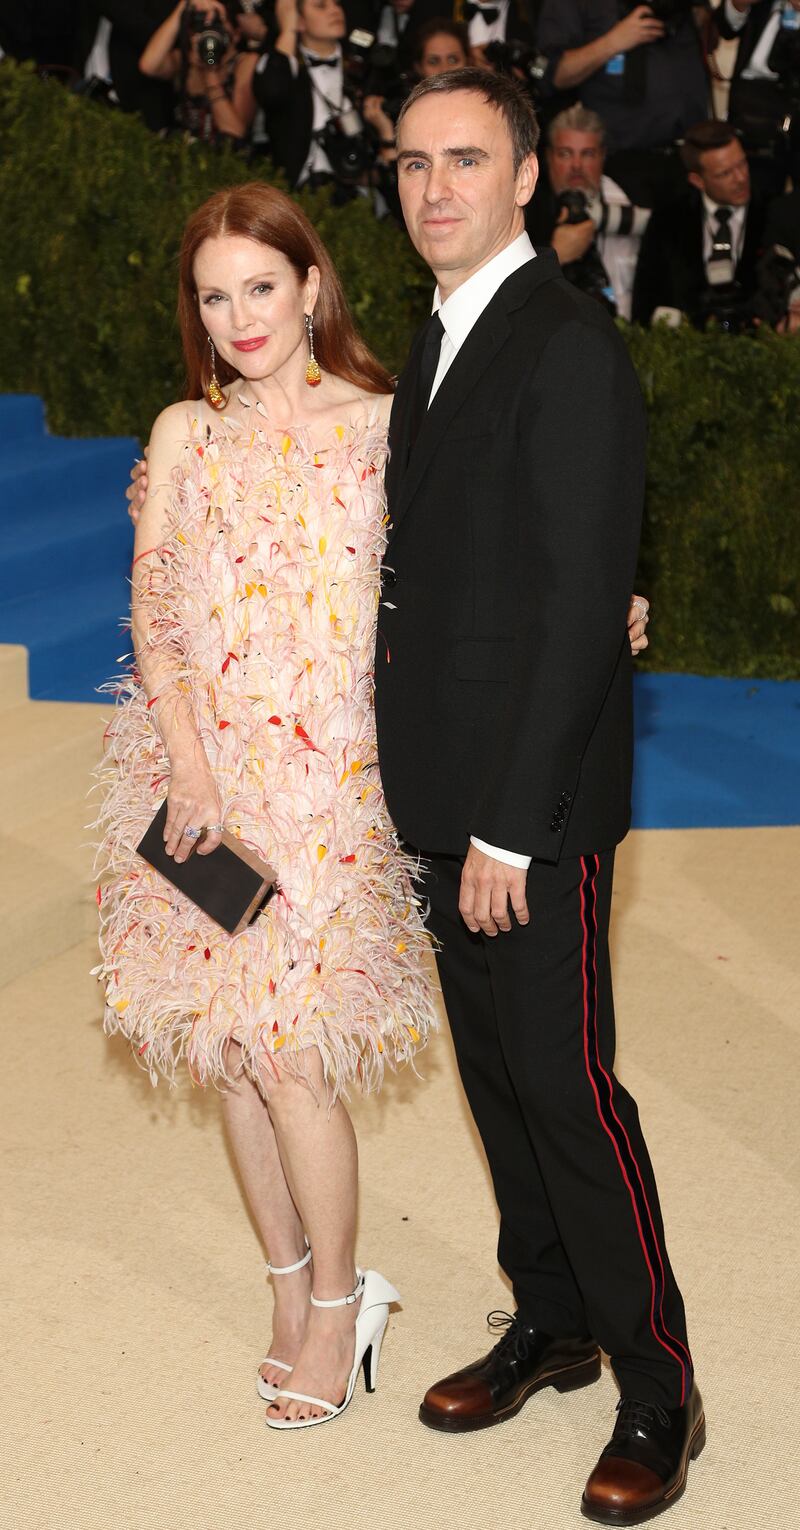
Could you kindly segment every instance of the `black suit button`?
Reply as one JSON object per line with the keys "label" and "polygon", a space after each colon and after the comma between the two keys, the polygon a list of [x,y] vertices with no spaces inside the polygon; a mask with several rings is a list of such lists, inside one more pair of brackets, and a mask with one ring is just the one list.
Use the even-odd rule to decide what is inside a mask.
{"label": "black suit button", "polygon": [[395,587],[397,583],[397,576],[395,571],[390,568],[383,568],[381,575],[381,582],[384,589],[390,589]]}

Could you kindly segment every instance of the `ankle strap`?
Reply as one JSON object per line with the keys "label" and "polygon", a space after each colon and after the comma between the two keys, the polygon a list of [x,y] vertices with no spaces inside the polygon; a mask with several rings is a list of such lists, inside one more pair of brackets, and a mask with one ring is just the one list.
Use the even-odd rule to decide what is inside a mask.
{"label": "ankle strap", "polygon": [[364,1273],[358,1270],[356,1286],[353,1291],[344,1297],[330,1300],[317,1299],[312,1292],[310,1296],[311,1304],[317,1308],[334,1308],[353,1304],[363,1295],[364,1285]]}
{"label": "ankle strap", "polygon": [[267,1264],[267,1268],[269,1276],[280,1275],[285,1275],[296,1272],[300,1270],[309,1264],[312,1258],[312,1253],[307,1238],[305,1239],[307,1252],[304,1257],[295,1263],[284,1267],[276,1267],[268,1259]]}

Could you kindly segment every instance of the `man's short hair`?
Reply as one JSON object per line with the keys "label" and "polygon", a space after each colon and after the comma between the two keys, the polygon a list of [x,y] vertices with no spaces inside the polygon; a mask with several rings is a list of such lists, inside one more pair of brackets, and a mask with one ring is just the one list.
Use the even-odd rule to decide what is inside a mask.
{"label": "man's short hair", "polygon": [[687,173],[700,173],[703,154],[726,147],[739,139],[738,132],[727,122],[716,120],[708,120],[695,125],[687,131],[683,142],[680,146],[680,154],[683,165]]}
{"label": "man's short hair", "polygon": [[551,120],[547,130],[547,144],[552,146],[556,134],[561,131],[574,131],[598,136],[604,147],[606,140],[606,128],[603,119],[595,112],[588,110],[579,102],[561,112]]}
{"label": "man's short hair", "polygon": [[536,152],[539,139],[539,126],[530,98],[521,83],[505,75],[474,67],[464,67],[421,80],[412,90],[401,108],[397,122],[398,131],[407,112],[418,100],[431,93],[453,94],[459,92],[469,92],[481,95],[485,101],[495,107],[503,116],[511,139],[513,164],[515,175],[524,160]]}

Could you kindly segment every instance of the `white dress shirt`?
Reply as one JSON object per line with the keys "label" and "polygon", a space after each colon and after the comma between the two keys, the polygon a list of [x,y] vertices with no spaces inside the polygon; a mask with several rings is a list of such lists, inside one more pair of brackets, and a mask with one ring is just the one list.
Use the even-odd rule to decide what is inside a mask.
{"label": "white dress shirt", "polygon": [[101,16],[99,20],[93,43],[84,65],[84,78],[88,80],[94,78],[110,83],[111,79],[109,48],[111,32],[111,22],[105,17]]}
{"label": "white dress shirt", "polygon": [[[527,234],[523,233],[502,250],[462,284],[443,303],[438,286],[435,291],[432,311],[438,313],[444,329],[438,367],[435,374],[429,401],[433,399],[455,357],[482,313],[505,280],[515,271],[535,258],[536,253]],[[520,869],[528,869],[532,858],[519,852],[497,848],[471,835],[471,842],[475,847],[497,860]]]}
{"label": "white dress shirt", "polygon": [[[483,46],[492,41],[504,41],[506,36],[506,25],[510,0],[483,0],[487,7],[496,9],[499,13],[496,19],[490,23],[486,21],[482,15],[477,15],[471,18],[468,24],[469,44],[474,47]],[[480,4],[480,0],[475,1]]]}
{"label": "white dress shirt", "polygon": [[[778,75],[769,69],[768,60],[780,27],[784,0],[774,0],[773,10],[765,26],[758,43],[741,77],[748,80],[764,79],[773,81],[779,79]],[[748,14],[737,11],[729,0],[724,0],[726,19],[734,30],[741,31],[748,18]]]}
{"label": "white dress shirt", "polygon": [[408,25],[410,13],[406,12],[398,14],[392,4],[385,4],[380,13],[376,34],[376,41],[379,45],[398,47]]}

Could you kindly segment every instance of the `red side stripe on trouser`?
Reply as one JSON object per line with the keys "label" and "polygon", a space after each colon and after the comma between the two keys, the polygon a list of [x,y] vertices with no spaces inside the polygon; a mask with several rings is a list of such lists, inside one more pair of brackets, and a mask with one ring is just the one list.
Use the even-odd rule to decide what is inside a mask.
{"label": "red side stripe on trouser", "polygon": [[[651,1283],[650,1326],[656,1341],[676,1360],[681,1370],[681,1406],[685,1400],[692,1371],[690,1355],[684,1344],[668,1330],[663,1314],[665,1279],[663,1259],[642,1177],[627,1132],[614,1107],[612,1082],[600,1059],[597,1028],[596,903],[596,879],[600,866],[599,856],[581,857],[583,876],[581,887],[581,917],[583,932],[582,967],[584,999],[584,1053],[587,1072],[594,1096],[599,1121],[611,1142],[630,1197],[640,1241]],[[643,1220],[648,1227],[660,1274],[658,1282],[648,1249]],[[624,1163],[621,1147],[623,1142],[635,1173],[633,1183]],[[604,1080],[608,1090],[605,1106],[598,1085],[600,1079]]]}

